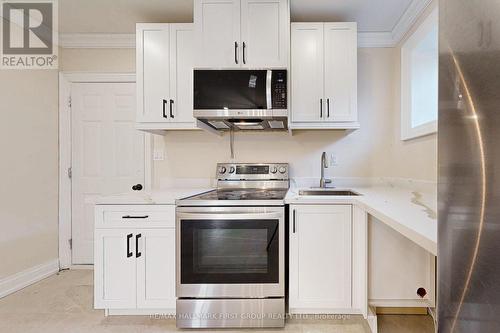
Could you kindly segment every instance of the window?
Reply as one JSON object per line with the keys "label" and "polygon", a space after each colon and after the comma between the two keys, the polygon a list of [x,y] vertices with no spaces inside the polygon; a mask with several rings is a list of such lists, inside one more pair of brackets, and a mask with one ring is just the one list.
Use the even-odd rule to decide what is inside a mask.
{"label": "window", "polygon": [[436,7],[430,14],[414,32],[404,43],[401,49],[401,136],[402,140],[407,140],[437,132],[438,100],[438,11]]}

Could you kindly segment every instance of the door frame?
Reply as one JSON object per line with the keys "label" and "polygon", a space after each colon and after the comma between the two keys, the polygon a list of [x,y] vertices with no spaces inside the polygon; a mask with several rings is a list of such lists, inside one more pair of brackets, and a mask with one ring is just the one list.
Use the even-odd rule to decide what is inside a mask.
{"label": "door frame", "polygon": [[[72,250],[70,245],[70,241],[72,237],[72,207],[71,203],[72,189],[72,181],[67,172],[71,166],[72,155],[71,108],[71,85],[75,83],[136,83],[136,73],[108,73],[86,72],[59,72],[59,109],[58,113],[59,119],[59,187],[58,232],[58,243],[59,263],[60,269],[79,267],[72,264]],[[144,189],[150,191],[152,182],[153,166],[151,156],[153,140],[151,134],[145,133],[144,140],[145,145],[144,150],[144,176],[145,180]]]}

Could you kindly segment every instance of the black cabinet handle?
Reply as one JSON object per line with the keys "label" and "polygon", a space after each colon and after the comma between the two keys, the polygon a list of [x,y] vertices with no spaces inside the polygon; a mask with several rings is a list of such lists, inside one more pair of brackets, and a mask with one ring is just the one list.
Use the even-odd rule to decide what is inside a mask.
{"label": "black cabinet handle", "polygon": [[143,188],[142,184],[137,184],[132,186],[132,190],[137,191],[141,191]]}
{"label": "black cabinet handle", "polygon": [[234,42],[234,51],[235,63],[238,64],[238,55],[237,57],[238,43],[236,42]]}
{"label": "black cabinet handle", "polygon": [[320,118],[323,118],[323,110],[322,99],[320,99]]}
{"label": "black cabinet handle", "polygon": [[146,219],[150,216],[149,215],[137,216],[126,215],[121,217],[123,218],[121,219]]}
{"label": "black cabinet handle", "polygon": [[330,106],[329,97],[327,100],[327,116],[329,119],[330,115]]}
{"label": "black cabinet handle", "polygon": [[142,235],[141,234],[137,234],[135,240],[136,254],[136,258],[139,258],[141,256],[141,252],[139,252],[139,243],[138,245],[139,241],[139,237],[140,239]]}
{"label": "black cabinet handle", "polygon": [[173,112],[173,108],[174,100],[172,99],[170,99],[170,117],[173,118],[174,118]]}
{"label": "black cabinet handle", "polygon": [[293,233],[297,232],[296,231],[296,211],[294,208],[293,213]]}
{"label": "black cabinet handle", "polygon": [[133,236],[133,234],[128,234],[127,237],[127,258],[132,257],[133,253],[130,250],[130,240]]}
{"label": "black cabinet handle", "polygon": [[163,116],[164,118],[168,118],[168,116],[166,114],[166,105],[168,102],[167,100],[163,99]]}
{"label": "black cabinet handle", "polygon": [[243,49],[243,64],[246,64],[246,59],[245,54],[246,44],[244,41],[242,45]]}

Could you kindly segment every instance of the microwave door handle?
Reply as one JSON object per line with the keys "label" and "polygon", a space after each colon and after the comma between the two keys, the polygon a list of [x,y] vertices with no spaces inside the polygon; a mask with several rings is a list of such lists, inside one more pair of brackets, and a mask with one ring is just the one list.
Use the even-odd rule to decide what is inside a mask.
{"label": "microwave door handle", "polygon": [[241,220],[242,219],[278,219],[283,217],[282,213],[277,212],[275,213],[245,213],[247,212],[239,213],[232,212],[230,213],[218,212],[214,213],[204,212],[193,212],[187,213],[181,212],[177,214],[179,220],[186,219],[199,219],[203,220],[212,219],[228,219],[232,220],[237,219]]}
{"label": "microwave door handle", "polygon": [[236,64],[238,64],[238,44],[235,40],[234,45],[234,59]]}
{"label": "microwave door handle", "polygon": [[272,109],[272,97],[271,93],[272,87],[272,70],[267,70],[266,79],[266,99],[267,109],[270,110]]}

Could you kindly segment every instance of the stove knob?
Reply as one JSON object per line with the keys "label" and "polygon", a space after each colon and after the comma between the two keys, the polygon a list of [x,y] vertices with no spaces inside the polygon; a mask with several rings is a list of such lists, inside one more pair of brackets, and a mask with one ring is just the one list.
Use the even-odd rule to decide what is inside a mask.
{"label": "stove knob", "polygon": [[278,170],[276,166],[273,166],[270,171],[272,174],[278,173],[277,172]]}
{"label": "stove knob", "polygon": [[235,172],[235,167],[233,166],[232,165],[229,169],[229,173],[231,174]]}
{"label": "stove knob", "polygon": [[286,167],[282,166],[279,168],[279,172],[282,174],[284,174],[286,171]]}
{"label": "stove knob", "polygon": [[227,170],[226,167],[222,166],[219,168],[219,173],[222,174],[226,173]]}

